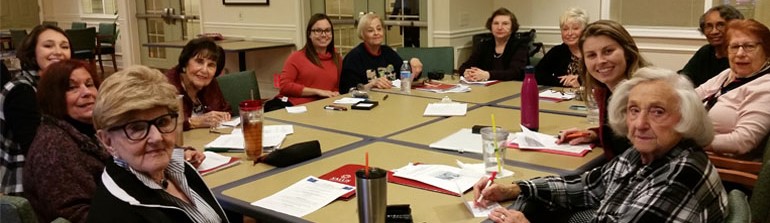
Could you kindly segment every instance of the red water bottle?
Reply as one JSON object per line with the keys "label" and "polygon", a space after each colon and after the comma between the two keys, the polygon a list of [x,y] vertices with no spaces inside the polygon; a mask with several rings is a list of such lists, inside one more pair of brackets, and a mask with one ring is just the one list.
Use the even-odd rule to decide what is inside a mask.
{"label": "red water bottle", "polygon": [[527,128],[533,131],[538,131],[539,127],[539,103],[538,99],[539,95],[539,91],[534,72],[534,67],[530,65],[525,67],[525,75],[520,95],[521,97],[521,124]]}

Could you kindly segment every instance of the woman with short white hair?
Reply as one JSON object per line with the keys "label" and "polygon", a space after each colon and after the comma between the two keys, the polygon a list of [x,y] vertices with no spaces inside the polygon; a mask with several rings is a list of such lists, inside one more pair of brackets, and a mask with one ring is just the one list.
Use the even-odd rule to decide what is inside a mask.
{"label": "woman with short white hair", "polygon": [[[375,88],[388,89],[394,87],[391,83],[392,80],[399,79],[399,70],[403,63],[402,58],[390,47],[386,44],[384,44],[385,28],[380,17],[375,14],[372,13],[363,15],[360,19],[357,27],[358,35],[363,42],[351,50],[344,58],[342,64],[342,70],[339,85],[339,94],[346,94],[351,88],[355,88],[359,85],[363,85],[365,89]],[[418,58],[412,58],[409,62],[412,74],[412,80],[417,80],[422,70],[422,64]],[[389,68],[393,69],[389,75],[380,74],[377,70],[385,70]]]}
{"label": "woman with short white hair", "polygon": [[585,27],[587,26],[589,18],[585,10],[578,8],[570,8],[563,13],[559,20],[562,44],[555,46],[548,51],[536,66],[535,70],[538,84],[540,85],[553,86],[580,87],[579,77],[581,66],[580,67],[581,54],[578,46],[578,42]]}
{"label": "woman with short white hair", "polygon": [[511,210],[499,207],[490,212],[489,218],[496,222],[565,222],[723,222],[727,211],[727,196],[716,169],[709,160],[703,149],[714,139],[714,132],[705,110],[700,104],[700,100],[688,79],[672,71],[659,68],[640,68],[630,80],[621,82],[616,88],[608,106],[610,124],[615,133],[629,139],[633,146],[609,162],[580,175],[568,176],[551,176],[515,182],[511,184],[492,184],[485,188],[489,179],[483,178],[474,185],[474,200],[483,197],[476,205],[485,206],[491,202],[518,198]]}

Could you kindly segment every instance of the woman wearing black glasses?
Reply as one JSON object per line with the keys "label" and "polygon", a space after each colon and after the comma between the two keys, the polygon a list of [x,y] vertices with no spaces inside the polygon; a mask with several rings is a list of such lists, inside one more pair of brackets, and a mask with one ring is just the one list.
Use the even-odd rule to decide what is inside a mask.
{"label": "woman wearing black glasses", "polygon": [[184,161],[184,150],[174,149],[176,128],[179,108],[176,98],[177,91],[159,71],[142,66],[132,66],[112,75],[103,82],[93,111],[94,125],[97,130],[97,137],[112,156],[114,162],[108,162],[104,171],[101,175],[99,184],[95,193],[88,218],[89,222],[159,222],[228,222],[223,210],[194,167],[190,164]]}
{"label": "woman wearing black glasses", "polygon": [[334,49],[334,28],[329,18],[324,14],[319,13],[311,16],[306,29],[306,41],[305,45],[302,49],[291,54],[286,61],[280,76],[280,92],[274,99],[267,102],[265,106],[265,112],[279,109],[290,106],[298,105],[324,98],[339,96],[339,84],[340,72],[342,64],[342,58],[338,52]]}
{"label": "woman wearing black glasses", "polygon": [[730,67],[701,85],[696,90],[709,111],[709,115],[714,125],[716,135],[712,143],[707,149],[722,154],[746,160],[761,160],[763,150],[754,148],[765,146],[760,144],[770,131],[770,110],[766,109],[770,101],[770,74],[770,28],[752,19],[730,21],[726,28],[726,36],[725,45]]}

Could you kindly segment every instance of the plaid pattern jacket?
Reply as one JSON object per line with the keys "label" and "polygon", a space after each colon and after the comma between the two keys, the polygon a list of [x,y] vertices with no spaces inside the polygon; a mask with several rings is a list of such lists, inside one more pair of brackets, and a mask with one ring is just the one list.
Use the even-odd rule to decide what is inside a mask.
{"label": "plaid pattern jacket", "polygon": [[13,88],[20,85],[29,85],[36,89],[36,85],[39,77],[36,71],[23,71],[12,80],[4,85],[0,92],[0,192],[7,194],[15,194],[23,192],[22,181],[22,169],[25,160],[23,152],[19,144],[13,141],[13,132],[9,129],[5,115],[4,108],[6,97]]}
{"label": "plaid pattern jacket", "polygon": [[598,208],[592,222],[723,222],[727,211],[727,196],[717,172],[701,148],[684,140],[666,154],[647,165],[642,164],[640,154],[633,148],[626,151],[608,163],[577,176],[538,178],[516,183],[521,187],[522,195],[541,200],[549,205],[567,208],[577,207],[582,208]]}

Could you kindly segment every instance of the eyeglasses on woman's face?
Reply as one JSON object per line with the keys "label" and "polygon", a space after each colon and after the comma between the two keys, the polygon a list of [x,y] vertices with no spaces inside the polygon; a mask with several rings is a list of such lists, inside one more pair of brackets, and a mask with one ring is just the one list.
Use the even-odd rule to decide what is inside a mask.
{"label": "eyeglasses on woman's face", "polygon": [[740,50],[738,49],[743,49],[743,51],[747,53],[751,53],[753,52],[760,46],[761,42],[746,42],[748,43],[736,44],[730,44],[727,49],[729,54],[735,54]]}
{"label": "eyeglasses on woman's face", "polygon": [[321,34],[329,35],[333,32],[332,31],[331,29],[312,29],[311,32],[316,35],[323,35]]}
{"label": "eyeglasses on woman's face", "polygon": [[160,133],[171,133],[175,131],[177,127],[177,123],[178,113],[169,113],[150,120],[142,120],[134,121],[127,123],[123,125],[112,127],[107,130],[112,131],[122,129],[128,139],[135,141],[143,140],[147,137],[151,126],[153,125],[157,128]]}

